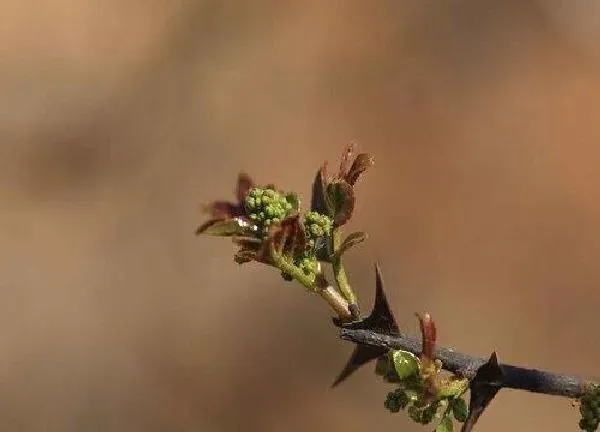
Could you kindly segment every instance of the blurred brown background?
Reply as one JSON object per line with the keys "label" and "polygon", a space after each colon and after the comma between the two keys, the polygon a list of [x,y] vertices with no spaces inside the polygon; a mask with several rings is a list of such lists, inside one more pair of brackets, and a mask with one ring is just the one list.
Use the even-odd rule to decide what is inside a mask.
{"label": "blurred brown background", "polygon": [[[426,430],[382,409],[387,388],[366,367],[335,391],[328,389],[353,347],[337,339],[325,304],[258,265],[234,266],[230,242],[192,235],[202,218],[199,203],[230,196],[239,169],[307,196],[312,175],[323,159],[336,160],[342,147],[352,140],[376,156],[376,166],[359,185],[358,210],[351,228],[368,230],[371,240],[348,256],[351,277],[367,310],[372,300],[374,260],[380,260],[398,322],[410,332],[418,329],[413,312],[429,311],[438,322],[440,342],[483,357],[497,349],[501,361],[588,375],[600,375],[600,343],[597,333],[600,275],[600,186],[597,175],[600,153],[600,7],[593,1],[300,1],[295,2],[64,0],[22,2],[7,0],[0,5],[0,431],[313,431]],[[480,431],[577,430],[578,413],[567,400],[503,391],[480,421]]]}

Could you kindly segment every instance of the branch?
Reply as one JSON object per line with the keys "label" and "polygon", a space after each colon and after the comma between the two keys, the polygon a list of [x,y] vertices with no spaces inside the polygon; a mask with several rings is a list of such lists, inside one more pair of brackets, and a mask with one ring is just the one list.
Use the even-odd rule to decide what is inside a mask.
{"label": "branch", "polygon": [[[583,395],[587,383],[592,382],[576,376],[525,368],[513,365],[499,364],[504,376],[498,387],[529,391],[536,393],[560,396],[576,399]],[[416,355],[420,355],[422,348],[422,343],[420,339],[406,335],[389,335],[363,329],[341,328],[340,335],[342,339],[369,346],[408,351]],[[469,379],[473,378],[480,367],[487,363],[486,359],[480,358],[457,352],[448,348],[438,347],[436,351],[436,358],[442,361],[443,368],[455,374]]]}
{"label": "branch", "polygon": [[[326,162],[318,172],[313,183],[310,212],[301,213],[298,195],[277,190],[274,185],[256,186],[245,173],[238,176],[235,202],[215,201],[206,207],[212,219],[200,226],[195,233],[232,238],[238,248],[233,260],[239,264],[254,261],[276,268],[285,280],[295,280],[322,297],[336,313],[333,323],[340,328],[340,338],[356,343],[350,358],[332,385],[337,386],[362,366],[374,360],[379,362],[376,372],[389,382],[400,384],[386,396],[385,406],[391,413],[405,409],[410,418],[417,423],[428,424],[436,420],[436,431],[452,431],[453,419],[463,424],[460,432],[471,432],[475,424],[501,388],[530,391],[534,393],[561,396],[578,400],[581,417],[579,428],[589,432],[597,431],[600,421],[600,381],[585,380],[577,376],[560,374],[498,363],[495,351],[487,360],[436,346],[436,326],[430,315],[419,316],[422,338],[404,335],[399,329],[385,294],[380,268],[376,265],[375,301],[371,314],[365,317],[360,315],[356,298],[347,279],[341,260],[342,254],[367,237],[363,232],[351,233],[342,241],[340,228],[351,218],[355,205],[355,183],[363,172],[373,165],[373,158],[364,152],[353,158],[353,145],[343,151],[339,172],[329,176]],[[321,270],[321,263],[331,264],[337,286],[329,285]],[[469,407],[462,396],[470,389]],[[452,373],[451,378],[440,374],[442,368]],[[408,351],[412,354],[389,350]]]}

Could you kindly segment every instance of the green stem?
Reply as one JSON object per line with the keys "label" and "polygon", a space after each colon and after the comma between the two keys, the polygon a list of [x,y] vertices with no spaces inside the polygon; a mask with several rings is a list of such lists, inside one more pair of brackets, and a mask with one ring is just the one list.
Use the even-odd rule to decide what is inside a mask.
{"label": "green stem", "polygon": [[338,315],[341,320],[345,322],[351,321],[354,317],[352,310],[347,301],[337,290],[326,281],[322,274],[314,275],[313,276],[307,275],[299,268],[280,254],[275,251],[275,247],[271,246],[271,256],[275,267],[288,274],[294,279],[308,289],[319,294],[330,306]]}
{"label": "green stem", "polygon": [[318,292],[321,296],[338,315],[342,322],[351,322],[354,318],[353,314],[346,299],[342,296],[338,290],[328,283],[322,275],[317,276]]}
{"label": "green stem", "polygon": [[342,261],[341,255],[336,253],[339,249],[341,245],[341,229],[338,227],[334,227],[332,234],[332,244],[333,248],[332,259],[332,267],[337,286],[342,294],[348,302],[353,313],[353,315],[358,316],[359,312],[358,307],[358,300],[356,295],[350,286]]}
{"label": "green stem", "polygon": [[272,246],[271,255],[272,259],[275,266],[280,270],[290,275],[294,279],[308,289],[312,291],[317,291],[319,287],[317,286],[314,275],[313,276],[305,274],[302,270],[291,262],[287,260],[284,256],[276,252]]}

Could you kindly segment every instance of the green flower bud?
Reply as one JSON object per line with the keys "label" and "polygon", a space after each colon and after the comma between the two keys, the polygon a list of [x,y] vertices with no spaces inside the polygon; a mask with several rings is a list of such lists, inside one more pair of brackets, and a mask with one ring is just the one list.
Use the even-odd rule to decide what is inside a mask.
{"label": "green flower bud", "polygon": [[308,240],[308,245],[310,249],[314,249],[318,239],[323,237],[327,237],[331,234],[332,224],[332,220],[328,216],[312,211],[305,213],[304,224]]}
{"label": "green flower bud", "polygon": [[279,192],[272,189],[264,189],[255,187],[250,190],[247,195],[244,203],[245,211],[248,216],[258,227],[261,232],[266,233],[270,225],[278,223],[290,214],[293,207],[291,203],[288,202],[288,198]]}
{"label": "green flower bud", "polygon": [[319,266],[318,262],[315,257],[310,257],[304,256],[298,261],[297,265],[305,274],[310,275],[316,275],[319,271]]}

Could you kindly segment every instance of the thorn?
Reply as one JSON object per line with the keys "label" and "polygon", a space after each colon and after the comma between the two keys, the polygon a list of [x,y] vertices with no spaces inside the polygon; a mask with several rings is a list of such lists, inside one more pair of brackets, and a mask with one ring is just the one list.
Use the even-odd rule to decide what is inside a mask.
{"label": "thorn", "polygon": [[[390,307],[384,289],[380,266],[376,262],[375,266],[376,276],[376,289],[374,305],[370,315],[362,320],[344,324],[337,322],[336,325],[346,328],[370,330],[391,335],[398,335],[400,332]],[[388,352],[388,348],[371,346],[369,345],[357,344],[350,358],[341,372],[333,383],[332,388],[337,386],[362,366],[384,355]]]}
{"label": "thorn", "polygon": [[471,398],[470,398],[468,418],[463,425],[461,432],[470,432],[481,415],[498,392],[502,388],[503,380],[503,373],[498,363],[496,352],[493,352],[488,361],[478,369],[476,374],[470,384]]}
{"label": "thorn", "polygon": [[332,389],[336,387],[358,369],[365,364],[386,354],[388,350],[388,348],[365,345],[361,345],[357,344],[350,358],[345,366],[332,385]]}

